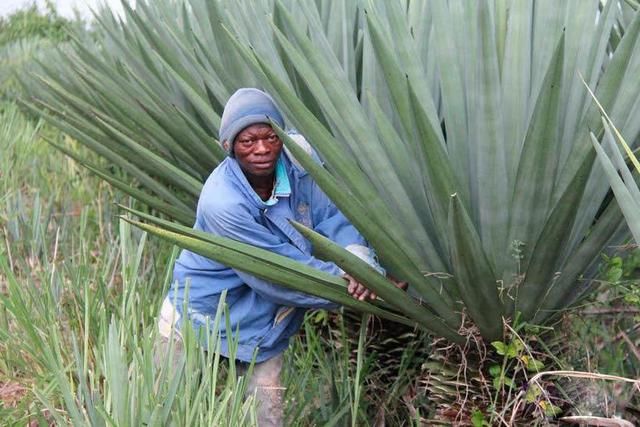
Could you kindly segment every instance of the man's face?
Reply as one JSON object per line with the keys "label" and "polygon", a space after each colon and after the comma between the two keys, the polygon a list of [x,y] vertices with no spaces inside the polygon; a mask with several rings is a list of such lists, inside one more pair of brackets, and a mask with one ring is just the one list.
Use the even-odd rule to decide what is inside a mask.
{"label": "man's face", "polygon": [[277,161],[282,150],[283,145],[275,132],[269,124],[255,124],[247,127],[237,134],[233,148],[234,155],[242,170],[248,178],[261,177],[268,177],[273,175]]}

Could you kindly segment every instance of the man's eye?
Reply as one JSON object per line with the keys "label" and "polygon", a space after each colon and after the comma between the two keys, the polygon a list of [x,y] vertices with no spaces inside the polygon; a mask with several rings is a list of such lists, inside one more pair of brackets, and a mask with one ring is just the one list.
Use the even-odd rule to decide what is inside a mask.
{"label": "man's eye", "polygon": [[278,138],[277,135],[273,134],[275,135],[270,135],[267,137],[267,141],[271,142],[275,142]]}

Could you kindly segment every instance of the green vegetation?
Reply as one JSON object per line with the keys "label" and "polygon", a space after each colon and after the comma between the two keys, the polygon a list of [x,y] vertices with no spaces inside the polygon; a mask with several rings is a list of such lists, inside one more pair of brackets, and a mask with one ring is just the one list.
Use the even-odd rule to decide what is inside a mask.
{"label": "green vegetation", "polygon": [[[420,330],[346,311],[344,317],[313,311],[286,356],[287,412],[292,425],[373,425],[384,419],[390,425],[466,422],[475,425],[545,425],[560,413],[631,417],[640,411],[633,386],[585,378],[551,378],[529,383],[540,370],[567,369],[639,378],[637,252],[609,254],[600,270],[601,252],[629,237],[616,199],[612,196],[590,140],[612,149],[611,133],[577,75],[579,70],[633,150],[637,146],[640,126],[637,77],[640,66],[640,19],[635,2],[548,2],[534,12],[527,2],[485,2],[492,7],[469,8],[467,2],[408,2],[408,9],[386,2],[255,2],[249,9],[229,0],[189,0],[190,8],[179,9],[171,0],[157,0],[128,11],[126,23],[101,15],[94,39],[80,37],[58,52],[32,45],[45,59],[35,75],[17,74],[28,94],[20,104],[44,119],[28,119],[10,100],[0,105],[0,418],[8,424],[141,425],[253,425],[253,401],[243,398],[243,380],[235,377],[234,366],[220,360],[214,342],[205,353],[187,336],[188,357],[177,371],[152,366],[155,317],[167,286],[176,249],[117,218],[122,206],[137,213],[146,228],[217,257],[244,256],[264,264],[253,273],[287,284],[308,286],[359,311],[418,325]],[[231,242],[196,234],[187,239],[201,182],[223,156],[215,138],[222,104],[236,87],[265,86],[285,109],[288,121],[304,133],[326,161],[326,169],[317,168],[288,140],[288,146],[347,214],[365,232],[395,276],[411,281],[413,299],[393,291],[382,277],[348,257],[342,265],[372,286],[385,299],[373,305],[345,299],[342,283]],[[343,252],[308,233],[321,255],[343,260]],[[568,306],[581,303],[579,315],[560,316]],[[449,339],[435,339],[421,331],[426,328]],[[636,172],[623,177],[630,191]]]}
{"label": "green vegetation", "polygon": [[[127,9],[127,24],[103,17],[100,29],[105,40],[97,47],[81,42],[39,78],[37,96],[28,105],[49,121],[137,179],[135,187],[82,160],[105,179],[157,210],[183,223],[186,227],[139,214],[149,225],[135,224],[191,249],[247,270],[238,253],[254,261],[251,273],[288,286],[298,286],[361,311],[412,322],[456,343],[464,342],[461,313],[490,341],[503,338],[503,318],[543,324],[595,289],[587,281],[576,287],[576,281],[598,258],[604,247],[622,236],[616,232],[624,222],[617,203],[606,197],[608,186],[588,140],[601,138],[603,127],[598,110],[577,75],[582,74],[606,110],[627,127],[621,131],[632,142],[640,135],[637,85],[640,18],[629,5],[616,2],[549,3],[539,9],[526,2],[435,3],[365,2],[315,4],[281,1],[250,7],[224,7],[225,3],[193,0],[183,14],[170,2],[139,3],[136,10]],[[335,261],[384,299],[374,304],[346,300],[343,284],[315,272],[291,268],[288,261],[233,242],[188,231],[201,182],[222,154],[215,141],[221,106],[234,88],[256,84],[269,88],[294,126],[300,130],[323,157],[327,168],[318,167],[293,141],[283,136],[286,145],[376,249],[384,266],[411,285],[411,295],[404,294],[359,260],[307,229],[299,228],[322,256]]]}
{"label": "green vegetation", "polygon": [[21,93],[18,81],[18,76],[23,75],[35,67],[36,58],[40,52],[47,52],[69,39],[71,30],[82,31],[82,23],[68,20],[58,15],[51,2],[47,2],[47,9],[45,14],[41,14],[35,4],[26,9],[19,10],[7,17],[0,17],[0,99],[14,99]]}
{"label": "green vegetation", "polygon": [[48,1],[46,5],[46,14],[41,14],[35,4],[25,9],[19,10],[8,17],[4,18],[0,17],[0,47],[20,40],[31,39],[46,39],[55,43],[68,40],[70,28],[77,24],[58,15],[54,7],[52,2]]}

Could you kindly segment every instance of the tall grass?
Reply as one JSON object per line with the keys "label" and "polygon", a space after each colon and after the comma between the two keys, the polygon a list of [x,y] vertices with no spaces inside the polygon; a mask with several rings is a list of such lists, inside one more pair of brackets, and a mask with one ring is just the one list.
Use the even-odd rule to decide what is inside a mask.
{"label": "tall grass", "polygon": [[193,339],[187,341],[188,355],[185,369],[172,372],[168,367],[154,368],[152,361],[156,313],[170,280],[173,253],[170,247],[146,240],[146,236],[114,221],[111,204],[118,196],[49,147],[40,136],[43,132],[50,139],[62,139],[61,135],[23,117],[13,105],[5,105],[0,118],[1,164],[0,203],[0,384],[21,384],[22,394],[11,403],[11,410],[3,403],[3,419],[18,423],[30,418],[59,424],[90,425],[138,425],[143,424],[210,425],[235,421],[251,425],[252,401],[243,399],[243,382],[231,376],[221,383],[219,357],[215,351],[201,352]]}

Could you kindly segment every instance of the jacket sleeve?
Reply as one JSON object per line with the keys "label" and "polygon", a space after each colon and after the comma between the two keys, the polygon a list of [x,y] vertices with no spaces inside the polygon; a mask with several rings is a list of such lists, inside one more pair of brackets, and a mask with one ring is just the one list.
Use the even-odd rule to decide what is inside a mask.
{"label": "jacket sleeve", "polygon": [[[283,256],[330,274],[341,275],[343,271],[333,263],[325,262],[303,252],[292,244],[282,241],[268,229],[256,221],[250,213],[242,207],[230,209],[217,207],[213,209],[205,207],[200,213],[206,230],[223,237],[227,237]],[[293,290],[262,280],[244,272],[234,269],[240,278],[255,291],[265,298],[275,303],[288,306],[306,308],[335,308],[339,305],[324,299]]]}
{"label": "jacket sleeve", "polygon": [[296,291],[258,278],[247,273],[236,270],[234,270],[242,280],[258,294],[272,302],[280,305],[301,308],[314,308],[335,309],[340,307],[340,305],[331,301],[301,292]]}

